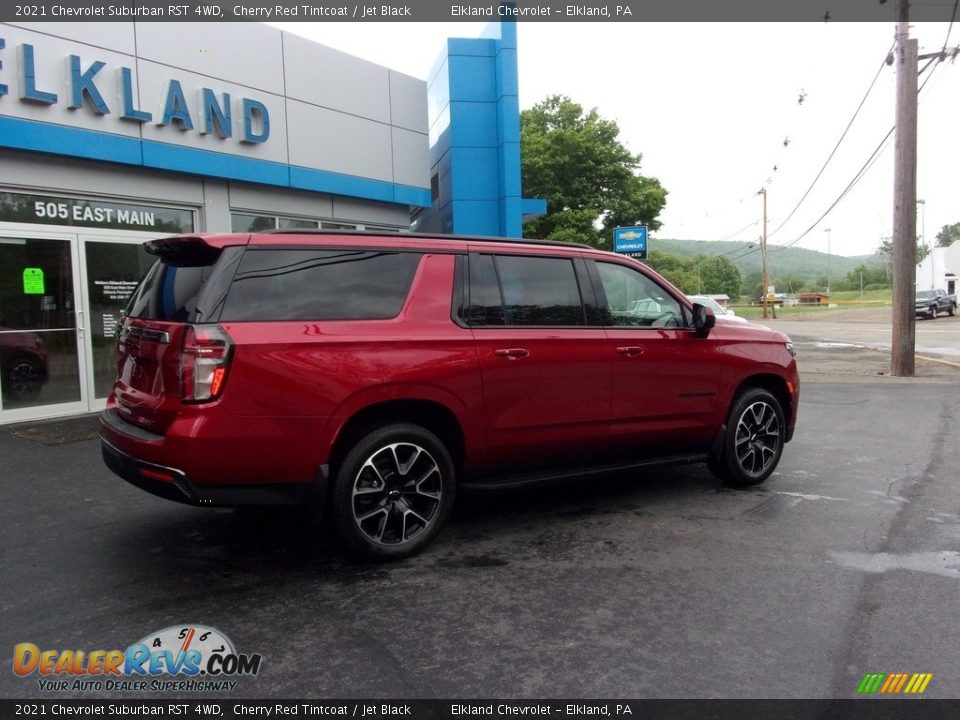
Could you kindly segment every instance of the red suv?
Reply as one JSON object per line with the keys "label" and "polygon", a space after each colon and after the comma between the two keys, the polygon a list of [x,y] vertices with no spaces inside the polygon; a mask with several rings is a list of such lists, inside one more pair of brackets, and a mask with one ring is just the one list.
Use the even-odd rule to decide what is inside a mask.
{"label": "red suv", "polygon": [[403,557],[419,550],[433,538],[451,510],[457,488],[482,484],[503,486],[666,462],[702,462],[732,487],[757,484],[771,475],[794,431],[798,402],[798,377],[792,344],[785,335],[755,324],[716,324],[711,309],[691,303],[674,287],[638,261],[583,246],[538,241],[311,231],[174,237],[144,244],[158,258],[132,297],[118,337],[118,376],[101,420],[102,453],[108,466],[131,483],[162,497],[202,506],[309,502],[318,513],[328,511],[346,546],[368,557]]}

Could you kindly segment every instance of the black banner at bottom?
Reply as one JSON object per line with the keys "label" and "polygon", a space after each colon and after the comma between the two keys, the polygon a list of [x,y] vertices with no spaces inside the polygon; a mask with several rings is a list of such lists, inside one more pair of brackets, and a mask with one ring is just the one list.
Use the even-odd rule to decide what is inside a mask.
{"label": "black banner at bottom", "polygon": [[762,720],[769,718],[779,720],[929,720],[956,720],[960,715],[960,700],[890,699],[823,700],[441,700],[285,700],[211,699],[184,701],[178,700],[0,700],[0,718],[105,717],[136,718],[145,717],[222,719],[295,717],[300,718],[325,718],[348,717],[363,720],[379,720],[448,718],[452,720],[554,718],[585,720],[589,718],[628,718],[632,720]]}
{"label": "black banner at bottom", "polygon": [[300,718],[325,718],[348,717],[363,720],[395,720],[399,718],[469,720],[481,718],[521,719],[530,718],[627,718],[633,720],[762,720],[769,718],[779,720],[929,720],[956,720],[960,715],[960,700],[890,699],[822,700],[470,700],[268,700],[211,699],[185,701],[171,700],[0,700],[0,718],[105,717],[135,718],[146,717],[222,719],[295,717]]}

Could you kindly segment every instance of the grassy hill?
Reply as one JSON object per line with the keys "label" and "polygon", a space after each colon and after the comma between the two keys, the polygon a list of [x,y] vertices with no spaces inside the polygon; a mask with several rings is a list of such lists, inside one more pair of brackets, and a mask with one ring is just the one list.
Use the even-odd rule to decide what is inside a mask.
{"label": "grassy hill", "polygon": [[[881,262],[876,255],[848,256],[829,255],[818,251],[795,247],[783,248],[770,244],[768,256],[768,266],[771,277],[798,276],[810,281],[826,276],[829,260],[830,276],[835,280],[842,278],[861,264],[880,266]],[[651,238],[648,247],[682,257],[693,257],[699,254],[710,256],[722,255],[732,261],[738,268],[744,278],[752,273],[761,273],[761,258],[758,243],[727,241],[704,241]]]}

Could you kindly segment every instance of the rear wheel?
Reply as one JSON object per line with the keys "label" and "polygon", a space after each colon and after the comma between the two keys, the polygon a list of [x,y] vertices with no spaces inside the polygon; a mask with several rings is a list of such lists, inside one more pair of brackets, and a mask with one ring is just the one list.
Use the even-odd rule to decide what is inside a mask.
{"label": "rear wheel", "polygon": [[775,470],[781,456],[785,439],[785,425],[784,414],[780,403],[773,394],[763,388],[750,388],[740,393],[733,403],[728,420],[728,428],[723,444],[723,453],[719,460],[708,463],[710,470],[727,485],[734,487],[747,487],[761,483]]}
{"label": "rear wheel", "polygon": [[360,556],[371,559],[397,559],[413,555],[431,542],[452,509],[455,492],[455,470],[449,452],[438,437],[425,428],[410,424],[395,424],[378,428],[363,436],[347,454],[336,473],[331,502],[334,523],[339,535],[348,548]]}

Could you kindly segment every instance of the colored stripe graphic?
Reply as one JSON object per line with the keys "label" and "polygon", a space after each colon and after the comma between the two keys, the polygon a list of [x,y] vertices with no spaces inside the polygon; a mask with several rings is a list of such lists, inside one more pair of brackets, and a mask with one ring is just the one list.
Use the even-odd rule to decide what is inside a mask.
{"label": "colored stripe graphic", "polygon": [[875,673],[867,673],[862,680],[857,689],[857,693],[862,694],[871,694],[877,692],[883,679],[885,678],[885,674]]}
{"label": "colored stripe graphic", "polygon": [[855,691],[859,694],[922,694],[932,679],[933,673],[894,673],[890,674],[880,673],[866,673]]}

